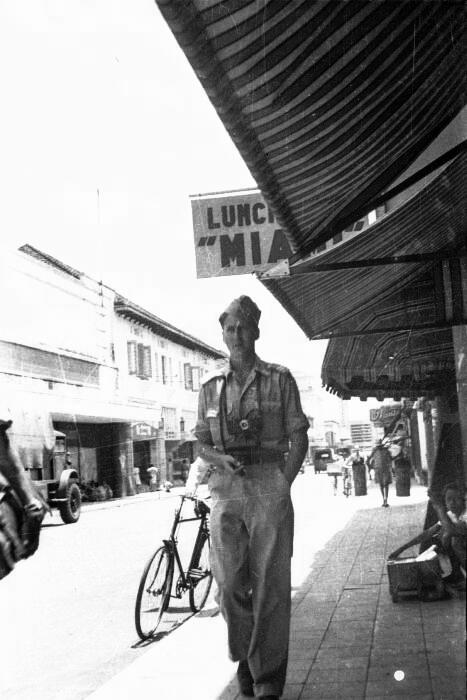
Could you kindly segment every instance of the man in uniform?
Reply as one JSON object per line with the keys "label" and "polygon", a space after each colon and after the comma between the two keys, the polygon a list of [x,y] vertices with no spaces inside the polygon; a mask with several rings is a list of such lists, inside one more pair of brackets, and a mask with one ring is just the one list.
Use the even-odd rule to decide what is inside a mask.
{"label": "man in uniform", "polygon": [[260,310],[248,296],[242,296],[233,301],[219,318],[230,359],[226,367],[206,377],[200,390],[198,420],[195,432],[200,444],[200,456],[212,466],[208,484],[212,497],[211,524],[212,546],[211,555],[213,572],[219,591],[220,608],[227,623],[229,650],[232,660],[239,661],[237,673],[240,689],[244,695],[273,700],[281,696],[286,678],[290,617],[290,564],[293,540],[293,509],[290,496],[290,487],[301,466],[308,447],[308,421],[302,410],[297,385],[287,368],[261,361],[255,354],[255,343],[259,335]]}

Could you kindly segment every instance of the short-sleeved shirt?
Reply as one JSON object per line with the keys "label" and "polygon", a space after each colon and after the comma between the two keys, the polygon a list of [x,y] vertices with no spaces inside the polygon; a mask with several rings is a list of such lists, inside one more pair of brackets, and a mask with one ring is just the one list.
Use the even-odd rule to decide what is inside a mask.
{"label": "short-sleeved shirt", "polygon": [[[201,387],[199,396],[198,417],[195,434],[200,441],[217,447],[226,451],[247,445],[259,445],[264,448],[282,452],[288,452],[290,437],[294,432],[307,429],[309,425],[308,421],[302,409],[298,388],[292,375],[288,369],[279,365],[264,362],[257,357],[255,363],[244,385],[239,384],[230,365],[230,363],[206,378]],[[240,424],[249,426],[246,430],[238,429]]]}

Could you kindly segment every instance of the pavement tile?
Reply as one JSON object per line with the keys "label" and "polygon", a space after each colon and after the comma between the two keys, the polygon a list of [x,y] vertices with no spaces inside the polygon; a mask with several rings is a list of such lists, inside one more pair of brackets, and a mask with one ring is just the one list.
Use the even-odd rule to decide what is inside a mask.
{"label": "pavement tile", "polygon": [[348,668],[348,662],[353,663],[356,665],[368,665],[369,659],[369,654],[358,654],[350,647],[347,649],[338,649],[336,648],[320,649],[317,654],[312,667],[322,667],[327,666],[331,668],[338,666],[342,668]]}
{"label": "pavement tile", "polygon": [[366,682],[367,669],[366,666],[346,667],[345,668],[341,666],[334,669],[324,668],[317,668],[313,666],[307,678],[307,683],[319,683],[340,682],[344,680],[347,682]]}
{"label": "pavement tile", "polygon": [[312,663],[312,659],[289,659],[288,668],[288,673],[291,674],[296,670],[302,671],[304,669],[310,670]]}
{"label": "pavement tile", "polygon": [[283,693],[280,700],[299,700],[302,690],[303,686],[302,684],[290,683],[291,684],[286,683]]}
{"label": "pavement tile", "polygon": [[416,678],[409,680],[404,678],[402,681],[397,681],[393,678],[382,679],[378,681],[368,681],[366,688],[366,697],[371,698],[379,695],[384,696],[397,696],[405,698],[409,698],[413,693],[422,694],[431,694],[431,684],[429,678]]}
{"label": "pavement tile", "polygon": [[343,682],[339,683],[307,683],[304,685],[300,700],[323,700],[327,699],[344,700],[363,700],[365,697],[365,684],[356,682]]}
{"label": "pavement tile", "polygon": [[294,669],[288,668],[287,675],[286,679],[288,683],[301,684],[305,683],[310,669],[311,664],[307,664],[307,666],[303,668],[296,668]]}
{"label": "pavement tile", "polygon": [[312,671],[324,671],[332,677],[332,673],[335,672],[341,674],[346,677],[347,671],[351,669],[360,669],[365,672],[367,671],[369,662],[368,657],[360,657],[344,659],[341,658],[336,655],[328,659],[322,658],[313,662]]}
{"label": "pavement tile", "polygon": [[[399,695],[371,695],[373,696],[366,695],[367,700],[391,700],[391,698],[396,698],[400,700],[401,696]],[[422,694],[416,694],[410,693],[410,700],[433,700],[434,696],[430,693]],[[447,698],[443,700],[448,700]]]}
{"label": "pavement tile", "polygon": [[389,678],[393,678],[396,671],[403,671],[407,680],[411,680],[417,678],[429,678],[429,670],[425,659],[422,657],[416,662],[409,663],[405,658],[394,659],[391,661],[370,662],[368,674],[368,680],[376,682]]}

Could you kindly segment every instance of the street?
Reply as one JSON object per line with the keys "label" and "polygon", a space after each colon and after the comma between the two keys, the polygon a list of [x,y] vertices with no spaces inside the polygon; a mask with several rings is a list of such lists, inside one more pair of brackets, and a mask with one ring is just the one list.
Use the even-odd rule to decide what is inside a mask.
{"label": "street", "polygon": [[[105,504],[94,504],[85,507],[77,525],[62,525],[58,515],[47,516],[42,532],[39,552],[31,559],[19,564],[11,576],[1,582],[2,673],[0,683],[0,697],[10,700],[77,700],[85,697],[144,653],[147,647],[138,643],[133,620],[136,590],[144,563],[161,539],[168,535],[180,489],[174,489],[171,494],[156,493]],[[296,515],[296,530],[293,565],[293,586],[296,590],[309,572],[310,550],[318,551],[347,521],[358,508],[374,506],[379,503],[379,493],[370,481],[368,497],[347,499],[340,493],[333,497],[331,481],[326,474],[314,475],[310,466],[304,475],[298,475],[293,487],[293,497]],[[171,624],[189,617],[186,600],[177,601]]]}

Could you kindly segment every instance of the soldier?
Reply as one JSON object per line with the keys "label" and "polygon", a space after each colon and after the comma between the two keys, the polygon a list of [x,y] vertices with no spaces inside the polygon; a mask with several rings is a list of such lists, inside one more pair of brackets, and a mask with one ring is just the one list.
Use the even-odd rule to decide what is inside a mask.
{"label": "soldier", "polygon": [[211,522],[212,546],[212,569],[219,591],[219,605],[227,624],[229,651],[232,660],[239,662],[237,675],[242,694],[272,700],[281,696],[286,678],[290,617],[290,564],[293,540],[293,510],[290,494],[290,487],[300,468],[308,448],[308,421],[302,410],[297,385],[287,368],[261,361],[255,354],[255,343],[259,335],[260,310],[248,296],[241,296],[230,304],[220,317],[224,341],[229,351],[230,361],[224,368],[206,377],[200,390],[198,420],[195,432],[200,444],[200,456],[212,466],[208,484],[212,497]]}

